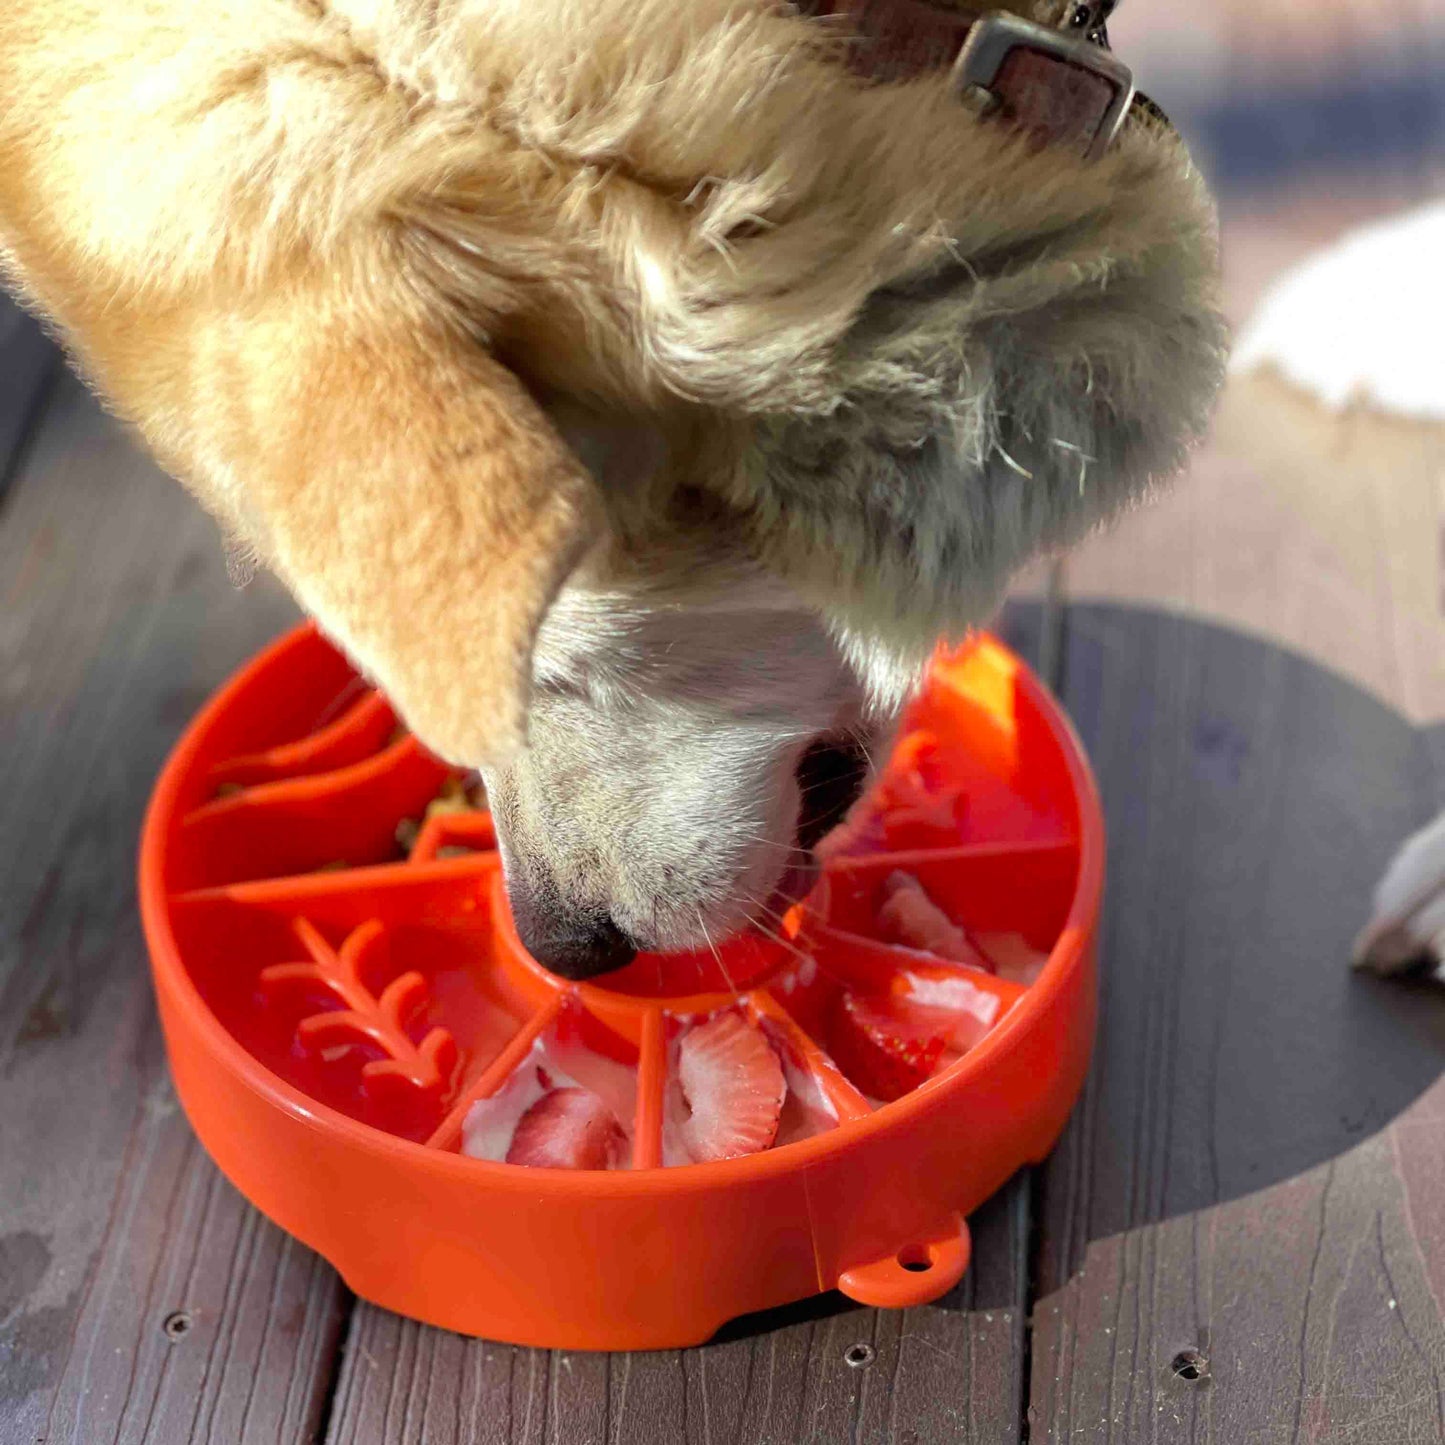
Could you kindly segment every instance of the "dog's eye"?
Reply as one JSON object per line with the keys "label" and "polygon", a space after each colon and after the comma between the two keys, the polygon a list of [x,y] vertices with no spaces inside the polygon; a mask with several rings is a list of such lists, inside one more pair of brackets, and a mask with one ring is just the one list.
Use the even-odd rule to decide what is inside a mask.
{"label": "dog's eye", "polygon": [[801,802],[796,841],[801,848],[810,849],[840,822],[861,794],[868,775],[867,756],[861,744],[849,736],[816,739],[803,753],[796,770]]}
{"label": "dog's eye", "polygon": [[1087,5],[1077,5],[1070,15],[1070,26],[1074,29],[1084,29],[1089,26],[1093,18],[1093,12],[1091,7]]}

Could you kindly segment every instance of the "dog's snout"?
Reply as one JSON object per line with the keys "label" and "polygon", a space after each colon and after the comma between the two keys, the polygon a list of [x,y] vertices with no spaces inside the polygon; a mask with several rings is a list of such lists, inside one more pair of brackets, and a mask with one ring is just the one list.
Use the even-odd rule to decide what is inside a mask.
{"label": "dog's snout", "polygon": [[577,982],[624,966],[637,954],[636,944],[614,921],[610,914],[602,909],[570,910],[552,901],[513,898],[513,914],[519,936],[532,957],[553,973]]}

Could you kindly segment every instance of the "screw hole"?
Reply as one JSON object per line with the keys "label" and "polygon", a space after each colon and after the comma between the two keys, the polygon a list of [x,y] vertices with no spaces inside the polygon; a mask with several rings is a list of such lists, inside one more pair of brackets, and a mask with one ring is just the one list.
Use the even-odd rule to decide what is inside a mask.
{"label": "screw hole", "polygon": [[902,1268],[911,1272],[927,1272],[932,1266],[932,1261],[926,1247],[919,1245],[910,1245],[899,1251],[897,1261]]}
{"label": "screw hole", "polygon": [[1169,1367],[1174,1377],[1189,1382],[1197,1382],[1208,1378],[1209,1372],[1208,1360],[1198,1349],[1185,1349],[1175,1355]]}
{"label": "screw hole", "polygon": [[180,1341],[189,1333],[193,1326],[193,1319],[187,1311],[182,1310],[169,1313],[162,1322],[162,1329],[168,1340],[174,1343]]}
{"label": "screw hole", "polygon": [[845,1361],[850,1367],[861,1368],[871,1364],[875,1357],[875,1351],[871,1345],[860,1342],[850,1347],[844,1354]]}

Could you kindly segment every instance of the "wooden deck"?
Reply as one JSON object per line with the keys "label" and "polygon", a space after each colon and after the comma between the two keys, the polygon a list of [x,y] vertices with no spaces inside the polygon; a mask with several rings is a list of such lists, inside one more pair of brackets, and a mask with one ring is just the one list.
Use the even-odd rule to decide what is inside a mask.
{"label": "wooden deck", "polygon": [[[145,798],[166,749],[212,687],[295,614],[270,582],[232,588],[213,527],[8,313],[0,312],[0,1060],[0,1440],[6,1445],[560,1442],[865,1442],[1087,1442],[1379,1445],[1445,1441],[1445,990],[1353,977],[1345,960],[1375,877],[1401,836],[1445,803],[1445,649],[1438,540],[1444,459],[1409,429],[1349,418],[1326,426],[1279,387],[1253,382],[1230,393],[1211,446],[1175,495],[1068,559],[1047,602],[1025,590],[1006,612],[1005,631],[1050,674],[1096,763],[1112,831],[1101,1036],[1088,1090],[1052,1160],[1010,1185],[974,1218],[975,1266],[941,1304],[898,1315],[826,1300],[743,1322],[698,1350],[614,1357],[516,1349],[417,1326],[354,1300],[325,1264],[260,1218],[216,1173],[189,1132],[167,1078],[134,901],[133,852]],[[1230,305],[1240,313],[1275,267],[1391,197],[1333,187],[1230,209]]]}

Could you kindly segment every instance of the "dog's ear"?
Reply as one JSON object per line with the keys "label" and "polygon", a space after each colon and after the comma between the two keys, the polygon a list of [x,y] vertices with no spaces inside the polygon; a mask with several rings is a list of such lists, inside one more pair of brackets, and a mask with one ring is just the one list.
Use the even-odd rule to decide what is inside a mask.
{"label": "dog's ear", "polygon": [[446,758],[472,765],[500,762],[525,741],[533,645],[548,606],[603,524],[596,485],[521,384],[506,368],[450,335],[413,335],[376,341],[350,335],[320,344],[292,399],[277,397],[277,412],[289,416],[289,443],[264,470],[270,490],[264,505],[271,552],[302,600],[390,695],[423,741]]}
{"label": "dog's ear", "polygon": [[[517,378],[470,339],[434,326],[378,324],[356,308],[307,307],[290,297],[265,317],[201,325],[207,344],[193,347],[185,370],[190,387],[180,421],[189,434],[181,471],[210,470],[197,489],[232,516],[318,621],[386,692],[422,741],[445,758],[471,766],[501,761],[525,741],[533,645],[542,619],[564,580],[603,526],[598,488]],[[234,495],[217,497],[216,473],[233,480]]]}

